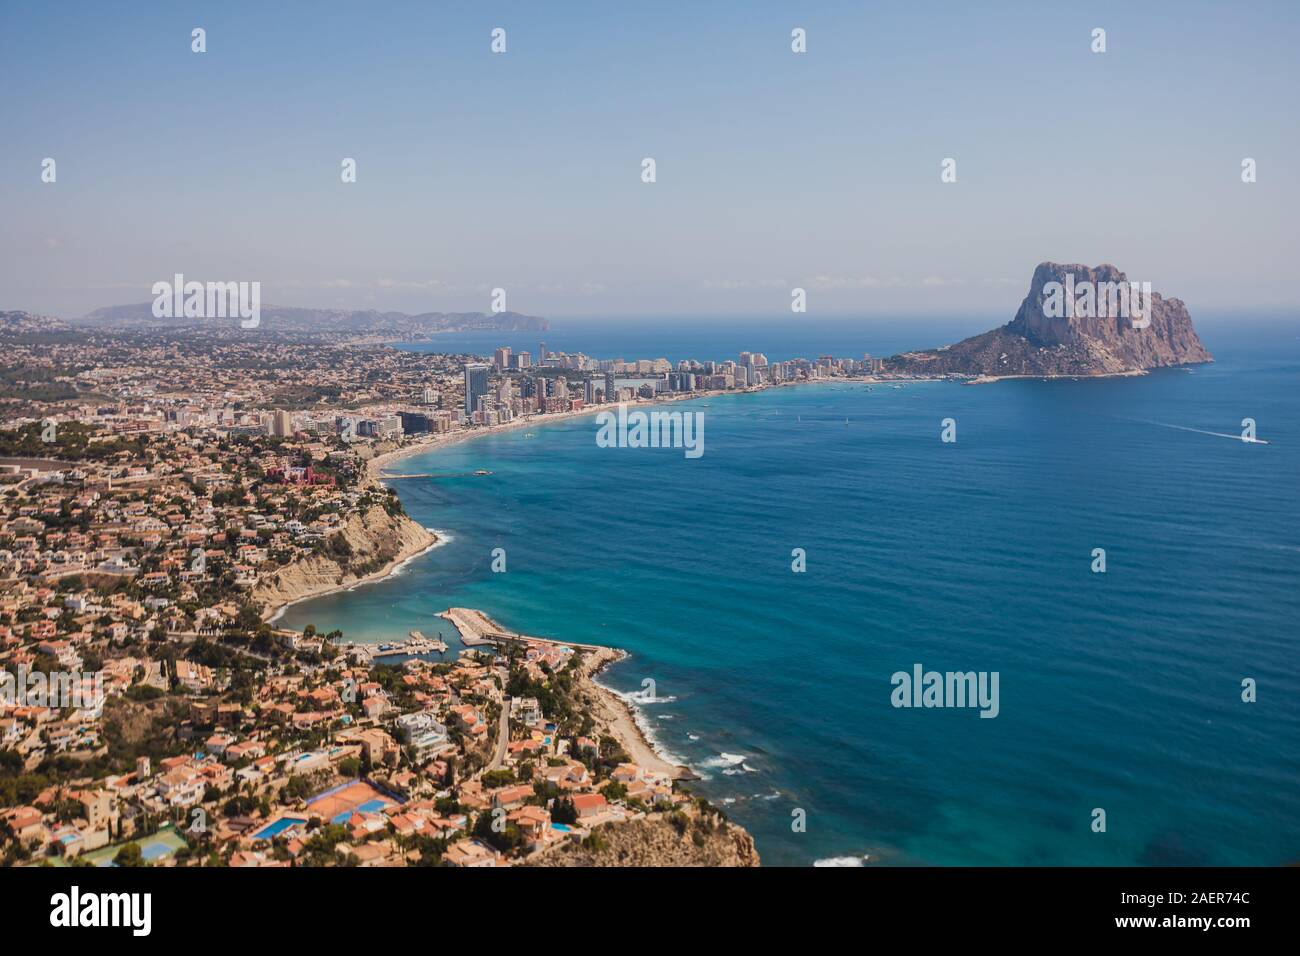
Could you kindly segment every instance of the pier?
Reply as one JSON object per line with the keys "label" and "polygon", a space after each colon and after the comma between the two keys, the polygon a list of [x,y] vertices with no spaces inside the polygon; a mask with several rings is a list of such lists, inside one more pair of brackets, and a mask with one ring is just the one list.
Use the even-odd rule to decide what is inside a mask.
{"label": "pier", "polygon": [[436,615],[452,623],[460,634],[462,642],[468,647],[494,646],[511,643],[536,643],[560,645],[591,650],[608,650],[605,646],[559,640],[514,632],[500,625],[478,609],[452,607]]}
{"label": "pier", "polygon": [[474,609],[452,607],[436,615],[449,621],[459,633],[464,644],[472,648],[495,645],[502,640],[518,636],[502,630],[482,612]]}
{"label": "pier", "polygon": [[[499,647],[504,645],[533,643],[559,645],[595,651],[609,649],[603,646],[529,635],[516,632],[502,626],[478,609],[453,607],[434,615],[448,621],[455,627],[463,644],[469,648]],[[377,644],[350,642],[335,645],[345,654],[354,654],[369,663],[382,658],[404,655],[414,656],[446,652],[449,646],[445,641],[428,636],[419,630],[409,630],[407,641],[387,642]]]}

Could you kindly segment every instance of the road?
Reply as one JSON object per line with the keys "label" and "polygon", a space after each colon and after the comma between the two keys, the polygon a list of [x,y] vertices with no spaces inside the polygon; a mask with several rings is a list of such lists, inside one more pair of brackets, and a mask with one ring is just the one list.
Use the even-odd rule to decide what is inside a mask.
{"label": "road", "polygon": [[509,738],[509,726],[510,698],[506,697],[503,701],[499,721],[495,752],[494,756],[487,768],[488,772],[499,769],[503,766],[505,760]]}

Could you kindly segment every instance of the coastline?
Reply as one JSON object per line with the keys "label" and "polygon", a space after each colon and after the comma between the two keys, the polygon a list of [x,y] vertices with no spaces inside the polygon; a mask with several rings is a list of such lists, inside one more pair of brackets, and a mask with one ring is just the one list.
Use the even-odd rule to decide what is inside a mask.
{"label": "coastline", "polygon": [[971,377],[964,381],[963,385],[976,385],[991,384],[1006,380],[1015,380],[1020,379],[1048,381],[1053,380],[1069,380],[1102,379],[1143,376],[1148,374],[1149,369],[1128,369],[1120,371],[1079,375],[1077,374],[1017,374],[995,375],[982,374]]}
{"label": "coastline", "polygon": [[593,655],[583,663],[582,683],[594,693],[593,717],[625,750],[633,763],[659,773],[663,773],[679,780],[699,779],[688,766],[671,761],[649,738],[636,718],[634,706],[614,691],[596,681],[595,677],[608,666],[631,657],[630,653],[616,648],[607,648],[608,656]]}
{"label": "coastline", "polygon": [[[375,455],[367,460],[368,476],[381,483],[387,478],[381,472],[392,463],[418,454],[440,450],[477,438],[499,434],[531,426],[543,426],[618,408],[617,403],[586,406],[580,410],[547,414],[535,413],[527,417],[496,425],[472,428],[461,428],[425,441],[392,449]],[[750,395],[781,388],[792,388],[810,385],[846,384],[890,385],[957,380],[950,376],[911,376],[883,378],[876,376],[838,376],[828,378],[781,382],[743,389],[718,389],[680,393],[671,393],[655,398],[641,398],[622,404],[629,408],[663,405],[708,398]]]}
{"label": "coastline", "polygon": [[[529,640],[575,647],[587,651],[580,672],[580,688],[602,730],[616,739],[634,763],[676,779],[699,779],[689,767],[672,761],[655,747],[638,721],[635,706],[615,691],[597,682],[594,678],[609,666],[632,656],[627,651],[611,647],[520,635]],[[385,481],[384,470],[393,463],[424,453],[438,451],[470,440],[537,425],[543,426],[598,413],[610,408],[602,404],[568,412],[532,416],[493,426],[458,430],[435,438],[382,452],[366,460],[367,477],[378,484]],[[290,606],[386,579],[409,562],[446,542],[448,535],[421,528],[434,539],[423,546],[404,549],[381,569],[354,581],[322,588],[263,609],[263,620],[274,624]],[[714,390],[672,395],[623,403],[630,407],[671,404],[679,401],[763,391],[773,387],[792,387],[815,382],[790,382],[764,388],[743,390]],[[882,380],[867,378],[844,378],[839,381],[876,383]],[[508,631],[492,622],[499,630]]]}
{"label": "coastline", "polygon": [[[580,671],[580,689],[602,731],[615,738],[634,763],[679,780],[699,779],[689,767],[675,762],[655,747],[638,720],[636,706],[612,689],[599,683],[595,677],[609,666],[632,656],[623,649],[519,634],[524,639],[579,648],[587,652]],[[535,426],[542,426],[608,411],[611,406],[602,404],[567,412],[532,416],[492,426],[457,430],[435,438],[381,452],[366,460],[367,479],[382,484],[387,476],[383,472],[394,463],[419,454],[445,449],[469,440]],[[417,557],[446,542],[447,535],[420,528],[434,539],[421,546],[403,550],[381,569],[354,581],[322,588],[264,609],[263,619],[274,624],[290,606],[383,580]],[[742,391],[714,390],[670,395],[624,403],[630,407],[664,405],[682,401],[761,392],[773,388],[840,382],[876,384],[898,382],[943,381],[925,378],[881,379],[871,376],[781,383]],[[501,632],[512,633],[483,614],[484,618]]]}
{"label": "coastline", "polygon": [[262,618],[265,622],[273,624],[280,619],[289,607],[317,598],[345,591],[361,586],[377,582],[395,574],[414,559],[446,543],[448,539],[444,533],[417,525],[429,540],[402,547],[395,556],[381,568],[371,573],[347,582],[310,591],[288,601],[268,605],[262,609]]}
{"label": "coastline", "polygon": [[[385,475],[384,471],[394,463],[421,454],[442,450],[467,441],[534,426],[543,426],[599,413],[609,409],[609,405],[591,405],[580,410],[549,414],[536,414],[506,423],[478,428],[462,428],[431,439],[394,448],[374,455],[366,460],[366,474],[368,479],[377,483],[400,479],[400,475]],[[943,381],[959,381],[965,385],[991,384],[1005,379],[1076,378],[1081,376],[1043,376],[1031,375],[977,376],[964,379],[952,376],[884,378],[872,375],[785,382],[740,391],[723,389],[672,394],[624,403],[628,407],[656,406],[704,398],[744,395],[771,389],[840,382],[883,385]],[[328,586],[263,609],[262,618],[271,623],[279,619],[288,607],[316,598],[383,580],[411,560],[431,550],[443,540],[427,528],[422,530],[435,536],[427,545],[401,551],[393,560],[377,571],[347,583]],[[1084,377],[1093,378],[1127,377],[1147,374],[1147,370],[1127,370],[1120,372]]]}
{"label": "coastline", "polygon": [[632,656],[621,648],[529,635],[505,627],[481,610],[453,607],[436,614],[453,625],[467,647],[474,648],[490,643],[495,647],[500,641],[551,645],[568,647],[582,653],[578,668],[577,694],[603,734],[613,737],[628,755],[631,762],[674,779],[697,779],[689,767],[672,761],[654,745],[637,720],[633,705],[615,691],[598,683],[594,677],[609,666]]}
{"label": "coastline", "polygon": [[[585,407],[579,410],[548,414],[536,414],[501,424],[475,428],[461,428],[430,440],[400,447],[378,454],[367,460],[368,475],[374,480],[382,482],[386,479],[383,470],[392,463],[419,454],[445,449],[470,440],[533,426],[543,426],[607,411],[618,406],[604,404]],[[645,399],[624,403],[627,407],[660,405],[700,398],[714,397],[727,394],[747,394],[749,390],[740,392],[721,390],[675,394],[669,397]]]}

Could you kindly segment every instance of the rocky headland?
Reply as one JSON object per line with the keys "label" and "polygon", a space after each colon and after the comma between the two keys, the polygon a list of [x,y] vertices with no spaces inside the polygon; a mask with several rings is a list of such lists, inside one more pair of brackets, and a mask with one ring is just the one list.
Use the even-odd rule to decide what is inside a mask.
{"label": "rocky headland", "polygon": [[1015,316],[1007,325],[941,348],[903,353],[885,360],[887,371],[925,376],[954,375],[996,378],[1020,376],[1093,376],[1135,374],[1156,368],[1214,361],[1200,340],[1184,302],[1150,291],[1149,284],[1130,283],[1128,277],[1113,265],[1089,266],[1043,262],[1035,269],[1030,287]]}
{"label": "rocky headland", "polygon": [[268,616],[288,604],[387,576],[399,564],[433,546],[439,539],[405,514],[391,514],[384,507],[376,505],[364,512],[351,516],[343,528],[332,535],[323,551],[288,565],[259,583],[251,595]]}

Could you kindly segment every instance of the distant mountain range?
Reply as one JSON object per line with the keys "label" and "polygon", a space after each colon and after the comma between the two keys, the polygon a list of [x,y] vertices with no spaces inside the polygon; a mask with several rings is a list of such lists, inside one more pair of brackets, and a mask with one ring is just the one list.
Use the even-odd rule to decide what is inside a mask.
{"label": "distant mountain range", "polygon": [[[1198,337],[1183,301],[1151,292],[1149,283],[1139,287],[1141,292],[1128,294],[1135,284],[1113,265],[1105,264],[1092,268],[1083,265],[1043,262],[1035,269],[1028,292],[1013,320],[1004,326],[942,348],[902,353],[885,360],[888,370],[922,375],[1029,376],[1083,376],[1120,374],[1154,368],[1214,361]],[[1117,315],[1116,299],[1130,306]]]}
{"label": "distant mountain range", "polygon": [[[337,333],[398,340],[420,339],[441,332],[474,331],[545,331],[550,327],[546,319],[514,312],[486,313],[473,312],[455,313],[428,312],[413,315],[400,312],[358,311],[283,307],[264,304],[261,308],[261,329],[284,333]],[[168,329],[186,326],[223,324],[237,327],[237,319],[159,318],[154,316],[151,302],[98,309],[71,324],[105,330],[123,330]]]}
{"label": "distant mountain range", "polygon": [[[1197,334],[1184,302],[1151,291],[1149,283],[1133,283],[1113,265],[1089,266],[1043,262],[1035,269],[1028,292],[1014,318],[1004,326],[941,348],[901,353],[884,361],[888,371],[919,375],[1008,376],[1095,376],[1214,361]],[[294,335],[317,334],[384,341],[424,340],[446,331],[548,331],[547,319],[518,313],[408,313],[294,308],[267,305],[262,307],[260,331]],[[39,335],[89,329],[110,332],[135,332],[200,327],[238,331],[238,319],[156,318],[148,302],[100,309],[72,322],[23,312],[0,312],[0,335]]]}

